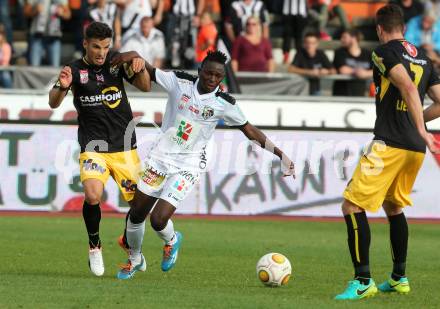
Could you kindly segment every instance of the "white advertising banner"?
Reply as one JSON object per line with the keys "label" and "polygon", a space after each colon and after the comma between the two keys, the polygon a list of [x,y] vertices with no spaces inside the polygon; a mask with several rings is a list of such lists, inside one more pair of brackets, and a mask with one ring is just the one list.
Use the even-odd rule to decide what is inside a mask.
{"label": "white advertising banner", "polygon": [[[247,96],[237,96],[238,104],[251,123],[261,126],[302,127],[347,128],[353,128],[372,129],[376,118],[374,98],[361,98],[299,97],[293,98],[278,96],[261,96],[254,98]],[[23,119],[23,114],[25,110],[46,111],[47,119],[53,121],[62,121],[68,115],[75,111],[71,94],[66,98],[59,108],[51,110],[48,105],[48,93],[30,92],[22,94],[14,93],[0,93],[0,111],[4,110],[7,115],[4,119],[15,120]],[[166,94],[156,94],[142,95],[133,93],[129,95],[130,104],[135,115],[143,115],[140,123],[151,124],[155,121],[156,117],[165,111],[166,99]],[[440,130],[440,119],[429,123],[428,128],[435,130]]]}
{"label": "white advertising banner", "polygon": [[[297,179],[283,177],[278,159],[271,154],[248,142],[239,130],[216,130],[215,142],[206,173],[202,176],[199,185],[179,207],[176,213],[187,214],[210,214],[233,215],[274,214],[312,216],[340,216],[341,195],[353,172],[362,150],[372,139],[372,133],[324,131],[265,130],[266,134],[296,162]],[[0,124],[0,210],[51,210],[80,210],[82,205],[82,188],[79,179],[79,147],[76,141],[77,126],[51,125]],[[415,218],[440,218],[440,202],[436,195],[440,173],[440,157],[428,153],[413,190],[412,197],[415,207],[407,207],[407,216]],[[128,206],[122,201],[114,180],[109,180],[106,187],[103,208],[125,212]],[[140,156],[144,159],[157,132],[157,128],[136,128]]]}

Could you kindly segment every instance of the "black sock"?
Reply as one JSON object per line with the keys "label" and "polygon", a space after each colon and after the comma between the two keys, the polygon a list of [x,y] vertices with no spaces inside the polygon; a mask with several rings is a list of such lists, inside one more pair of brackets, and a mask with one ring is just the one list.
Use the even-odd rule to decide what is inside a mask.
{"label": "black sock", "polygon": [[129,210],[126,215],[125,222],[125,226],[123,236],[123,242],[126,248],[129,248],[129,244],[128,246],[126,231],[127,233],[127,224],[130,214],[130,210]]}
{"label": "black sock", "polygon": [[365,211],[360,213],[353,213],[353,214],[344,216],[347,226],[348,240],[348,244],[351,256],[355,271],[355,279],[357,279],[363,284],[368,284],[371,277],[369,266],[369,250],[371,238],[370,230]]}
{"label": "black sock", "polygon": [[404,213],[393,216],[388,217],[389,222],[390,226],[390,232],[391,250],[393,262],[393,267],[392,278],[396,281],[405,276],[406,264],[407,251],[408,243],[408,225]]}
{"label": "black sock", "polygon": [[90,248],[100,247],[101,243],[99,235],[99,226],[101,218],[101,210],[99,204],[91,205],[84,201],[83,206],[83,217],[86,227],[88,235]]}

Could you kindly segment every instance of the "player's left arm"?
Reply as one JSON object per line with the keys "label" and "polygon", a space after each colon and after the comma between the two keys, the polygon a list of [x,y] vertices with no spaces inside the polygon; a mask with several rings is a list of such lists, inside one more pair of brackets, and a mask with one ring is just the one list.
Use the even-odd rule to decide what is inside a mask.
{"label": "player's left arm", "polygon": [[437,85],[431,86],[428,90],[428,96],[432,99],[433,103],[429,107],[425,109],[423,113],[425,123],[431,121],[440,117],[440,84],[435,84]]}
{"label": "player's left arm", "polygon": [[285,176],[293,176],[295,179],[295,170],[293,161],[280,149],[274,145],[274,143],[259,129],[248,122],[246,124],[240,127],[240,129],[248,139],[252,141],[257,143],[262,148],[273,153],[280,158],[283,167],[283,171]]}
{"label": "player's left arm", "polygon": [[440,143],[434,139],[433,135],[426,131],[423,110],[421,101],[417,87],[416,87],[405,68],[402,64],[397,64],[389,71],[389,75],[388,77],[392,84],[399,89],[403,100],[406,102],[410,115],[414,122],[416,128],[419,134],[425,142],[431,152],[436,153],[440,153]]}
{"label": "player's left arm", "polygon": [[123,66],[128,78],[132,80],[129,81],[137,88],[142,91],[147,92],[151,90],[151,77],[149,73],[148,67],[148,63],[135,51],[127,51],[129,52],[119,53],[112,57],[110,64],[113,66]]}

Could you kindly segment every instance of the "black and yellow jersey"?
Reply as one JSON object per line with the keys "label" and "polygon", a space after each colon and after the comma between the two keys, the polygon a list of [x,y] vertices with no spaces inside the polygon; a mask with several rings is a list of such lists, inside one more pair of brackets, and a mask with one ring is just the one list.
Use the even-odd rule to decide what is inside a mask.
{"label": "black and yellow jersey", "polygon": [[393,40],[376,48],[372,54],[372,58],[374,65],[373,72],[374,82],[376,86],[376,115],[377,117],[374,130],[375,139],[384,141],[388,146],[420,152],[425,152],[426,148],[425,143],[419,134],[412,119],[406,103],[402,98],[399,90],[392,84],[388,78],[389,72],[395,65],[402,64],[418,89],[422,105],[426,93],[429,87],[440,83],[440,79],[435,71],[431,62],[424,52],[405,40]]}
{"label": "black and yellow jersey", "polygon": [[[131,108],[124,88],[123,79],[132,82],[135,76],[126,64],[119,67],[109,65],[111,58],[117,54],[117,52],[109,52],[105,62],[102,66],[95,66],[87,62],[85,58],[74,61],[67,65],[72,69],[72,82],[70,90],[72,91],[74,97],[73,101],[78,114],[78,140],[81,147],[81,152],[87,151],[106,152],[119,152],[134,149],[136,146],[136,139],[134,128],[127,128],[133,117]],[[132,130],[132,134],[128,134],[126,145],[124,147],[124,137],[127,130]],[[58,81],[53,88],[59,88],[60,85]]]}

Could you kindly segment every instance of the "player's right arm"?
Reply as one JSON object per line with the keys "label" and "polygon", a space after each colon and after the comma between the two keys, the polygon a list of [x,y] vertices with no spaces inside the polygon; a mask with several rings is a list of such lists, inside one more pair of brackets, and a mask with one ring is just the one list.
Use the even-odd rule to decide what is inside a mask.
{"label": "player's right arm", "polygon": [[418,90],[413,82],[404,66],[401,64],[396,64],[389,72],[389,81],[400,91],[402,98],[406,103],[412,119],[419,134],[425,142],[430,151],[436,153],[440,152],[440,143],[434,139],[433,135],[427,132],[425,126],[424,113]]}
{"label": "player's right arm", "polygon": [[71,86],[72,82],[72,72],[70,67],[69,66],[65,66],[61,71],[59,75],[58,80],[54,87],[53,87],[49,93],[49,106],[54,109],[58,107],[59,107]]}
{"label": "player's right arm", "polygon": [[425,122],[427,122],[431,121],[440,117],[440,83],[429,88],[427,93],[429,97],[433,100],[433,104],[432,104],[427,108],[424,111],[424,118]]}

